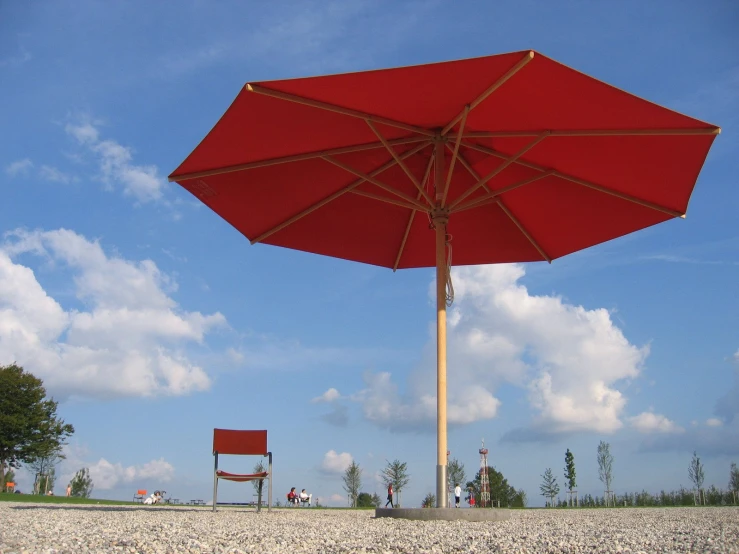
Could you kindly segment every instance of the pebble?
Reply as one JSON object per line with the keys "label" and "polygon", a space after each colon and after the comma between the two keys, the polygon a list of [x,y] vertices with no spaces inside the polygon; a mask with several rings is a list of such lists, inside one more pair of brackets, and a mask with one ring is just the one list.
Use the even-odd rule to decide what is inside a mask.
{"label": "pebble", "polygon": [[276,509],[271,512],[256,513],[253,509],[221,508],[216,514],[207,508],[163,506],[145,507],[41,505],[3,502],[0,506],[0,554],[42,553],[57,554],[88,553],[180,553],[193,554],[300,553],[304,552],[386,554],[405,553],[593,553],[666,553],[689,552],[739,554],[739,507],[703,508],[535,509],[513,510],[511,519],[503,522],[411,521],[396,519],[374,519],[374,511],[326,510],[311,508]]}

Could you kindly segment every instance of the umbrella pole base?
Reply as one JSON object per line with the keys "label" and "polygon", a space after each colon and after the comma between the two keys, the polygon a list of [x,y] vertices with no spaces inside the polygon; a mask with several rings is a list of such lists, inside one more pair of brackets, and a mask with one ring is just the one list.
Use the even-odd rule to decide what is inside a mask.
{"label": "umbrella pole base", "polygon": [[447,479],[447,465],[437,465],[436,476],[436,508],[448,508]]}
{"label": "umbrella pole base", "polygon": [[457,508],[376,508],[375,515],[376,518],[393,518],[400,519],[429,521],[433,520],[450,521],[469,521],[473,522],[488,521],[504,521],[510,519],[511,515],[511,510],[498,508],[475,509],[465,508],[455,509]]}

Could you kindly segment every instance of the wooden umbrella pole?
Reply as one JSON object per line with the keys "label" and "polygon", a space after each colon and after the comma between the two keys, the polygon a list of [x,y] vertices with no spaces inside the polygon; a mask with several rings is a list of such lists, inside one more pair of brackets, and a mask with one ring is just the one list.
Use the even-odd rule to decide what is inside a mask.
{"label": "wooden umbrella pole", "polygon": [[444,143],[438,139],[435,145],[435,176],[436,198],[437,207],[433,214],[435,229],[437,311],[437,457],[436,508],[448,508],[447,487],[447,410],[446,323],[446,293],[447,271],[446,248],[446,233],[448,218],[448,211],[441,209],[444,184]]}

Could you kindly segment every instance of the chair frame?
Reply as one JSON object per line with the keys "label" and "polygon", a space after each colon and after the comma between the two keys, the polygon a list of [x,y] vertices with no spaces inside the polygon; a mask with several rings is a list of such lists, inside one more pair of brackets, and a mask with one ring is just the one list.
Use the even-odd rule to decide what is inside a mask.
{"label": "chair frame", "polygon": [[[272,452],[267,451],[267,430],[233,430],[216,428],[213,435],[214,475],[213,504],[213,512],[217,511],[217,498],[218,480],[223,479],[238,482],[261,481],[268,480],[268,512],[272,511],[272,483],[273,467]],[[261,455],[268,458],[268,470],[262,473],[254,474],[231,474],[218,469],[219,454],[246,455]],[[236,438],[243,437],[243,441],[237,449],[217,450],[218,442],[224,442],[218,440],[218,435],[230,435],[232,441]],[[261,512],[262,493],[258,490],[257,512]]]}

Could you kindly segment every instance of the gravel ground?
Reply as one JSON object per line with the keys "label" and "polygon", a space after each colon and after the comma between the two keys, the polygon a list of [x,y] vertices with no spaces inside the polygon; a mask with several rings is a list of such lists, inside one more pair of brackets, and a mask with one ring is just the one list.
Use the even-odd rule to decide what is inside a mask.
{"label": "gravel ground", "polygon": [[270,513],[244,509],[221,509],[215,514],[207,508],[156,506],[148,507],[83,506],[18,504],[2,502],[0,506],[0,553],[74,553],[97,552],[161,553],[168,552],[205,553],[293,553],[308,552],[335,553],[467,553],[496,552],[550,553],[605,552],[692,552],[739,553],[739,507],[705,508],[563,510],[516,510],[509,521],[493,523],[445,522],[421,522],[385,518],[374,519],[374,512],[312,509],[279,509]]}

